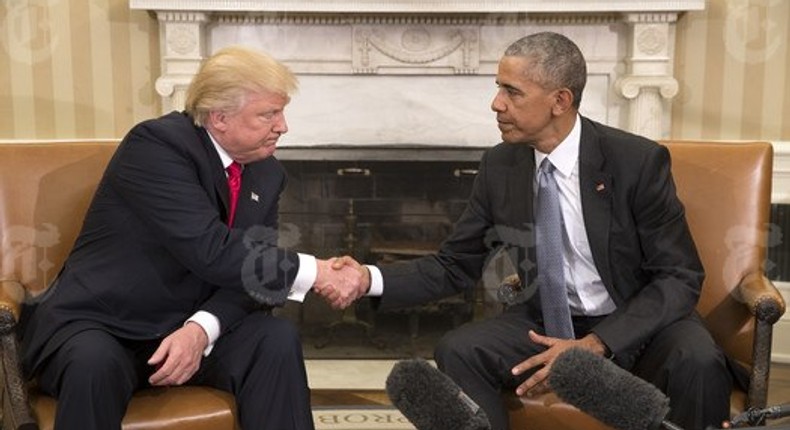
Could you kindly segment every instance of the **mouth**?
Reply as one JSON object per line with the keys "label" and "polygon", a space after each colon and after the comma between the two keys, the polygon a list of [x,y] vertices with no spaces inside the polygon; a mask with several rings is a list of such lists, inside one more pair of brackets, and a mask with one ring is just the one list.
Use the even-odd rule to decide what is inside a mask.
{"label": "mouth", "polygon": [[263,141],[261,144],[262,147],[267,147],[274,146],[276,145],[278,141],[280,136],[275,137],[271,138],[270,138]]}
{"label": "mouth", "polygon": [[497,119],[497,124],[499,129],[502,131],[508,130],[513,128],[513,124],[509,122],[498,120]]}

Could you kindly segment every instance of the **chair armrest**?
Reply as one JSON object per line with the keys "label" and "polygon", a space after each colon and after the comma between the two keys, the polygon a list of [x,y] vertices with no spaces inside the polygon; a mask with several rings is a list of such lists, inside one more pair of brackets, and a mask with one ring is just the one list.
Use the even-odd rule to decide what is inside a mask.
{"label": "chair armrest", "polygon": [[0,334],[4,334],[13,329],[19,319],[21,310],[22,303],[25,297],[25,290],[21,283],[11,280],[0,280],[0,316]]}
{"label": "chair armrest", "polygon": [[752,364],[747,402],[747,407],[765,408],[767,401],[768,383],[770,370],[773,326],[785,312],[786,306],[781,294],[769,279],[760,273],[747,275],[738,287],[736,293],[755,317],[755,322],[752,354]]}
{"label": "chair armrest", "polygon": [[519,287],[521,283],[520,277],[516,274],[512,274],[504,278],[500,285],[507,285],[515,287]]}
{"label": "chair armrest", "polygon": [[752,314],[760,321],[770,324],[776,323],[786,310],[786,305],[781,294],[771,281],[762,274],[750,274],[745,277],[737,289],[737,293],[739,297],[746,305]]}
{"label": "chair armrest", "polygon": [[2,376],[2,429],[39,429],[33,418],[28,395],[28,388],[21,370],[16,333],[16,325],[19,318],[22,302],[25,296],[24,287],[16,281],[2,280],[0,284],[0,376]]}

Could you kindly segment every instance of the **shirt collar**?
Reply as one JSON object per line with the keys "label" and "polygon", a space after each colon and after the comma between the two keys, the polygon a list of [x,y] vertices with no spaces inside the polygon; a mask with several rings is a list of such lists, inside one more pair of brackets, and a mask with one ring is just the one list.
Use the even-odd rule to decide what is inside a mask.
{"label": "shirt collar", "polygon": [[539,167],[544,158],[548,157],[557,170],[565,177],[570,176],[578,160],[581,132],[581,123],[579,114],[577,114],[575,120],[574,126],[570,132],[562,142],[549,154],[545,154],[535,149],[535,165]]}
{"label": "shirt collar", "polygon": [[218,143],[208,130],[206,131],[210,138],[212,143],[220,158],[222,163],[223,169],[226,169],[233,161],[233,160],[224,149]]}

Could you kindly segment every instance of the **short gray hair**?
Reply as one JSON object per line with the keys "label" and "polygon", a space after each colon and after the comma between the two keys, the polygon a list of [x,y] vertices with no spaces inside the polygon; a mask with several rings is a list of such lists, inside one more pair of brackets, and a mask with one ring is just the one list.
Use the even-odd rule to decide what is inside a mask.
{"label": "short gray hair", "polygon": [[578,46],[568,38],[560,34],[552,32],[542,32],[526,36],[512,43],[505,51],[505,56],[514,56],[526,58],[531,61],[531,68],[525,71],[530,79],[547,89],[568,88],[573,95],[573,105],[578,110],[587,78],[586,62]]}

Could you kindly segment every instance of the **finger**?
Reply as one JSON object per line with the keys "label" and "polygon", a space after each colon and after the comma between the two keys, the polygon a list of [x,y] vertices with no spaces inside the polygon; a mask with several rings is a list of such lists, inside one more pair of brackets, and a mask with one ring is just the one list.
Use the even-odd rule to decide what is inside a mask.
{"label": "finger", "polygon": [[340,294],[339,292],[332,288],[327,288],[329,289],[324,289],[322,292],[322,296],[327,302],[331,303],[339,299],[340,298]]}
{"label": "finger", "polygon": [[[153,386],[167,385],[167,380],[171,372],[170,366],[163,365],[149,377],[149,383]],[[167,363],[166,359],[164,363]]]}
{"label": "finger", "polygon": [[331,302],[331,305],[334,309],[339,310],[345,309],[344,302],[341,297]]}
{"label": "finger", "polygon": [[528,396],[534,394],[533,389],[541,383],[546,377],[547,370],[545,368],[537,371],[532,375],[524,382],[518,386],[516,390],[516,394],[520,396],[526,395]]}
{"label": "finger", "polygon": [[163,341],[148,360],[147,364],[155,366],[159,366],[166,357],[168,348],[166,341]]}
{"label": "finger", "polygon": [[171,354],[173,347],[173,345],[171,337],[166,337],[161,343],[149,359],[147,364],[155,366],[156,371],[149,377],[149,383],[152,385],[166,385],[168,377],[175,371],[176,363]]}
{"label": "finger", "polygon": [[348,264],[348,261],[349,257],[345,256],[341,257],[333,257],[331,260],[331,268],[335,270],[339,270],[343,268],[344,266]]}
{"label": "finger", "polygon": [[520,363],[513,367],[511,371],[513,375],[517,376],[522,374],[532,369],[540,366],[544,366],[547,360],[546,352],[543,352],[532,356],[526,360]]}
{"label": "finger", "polygon": [[539,334],[533,330],[530,330],[528,333],[529,338],[535,343],[541,345],[547,346],[551,346],[557,339]]}

